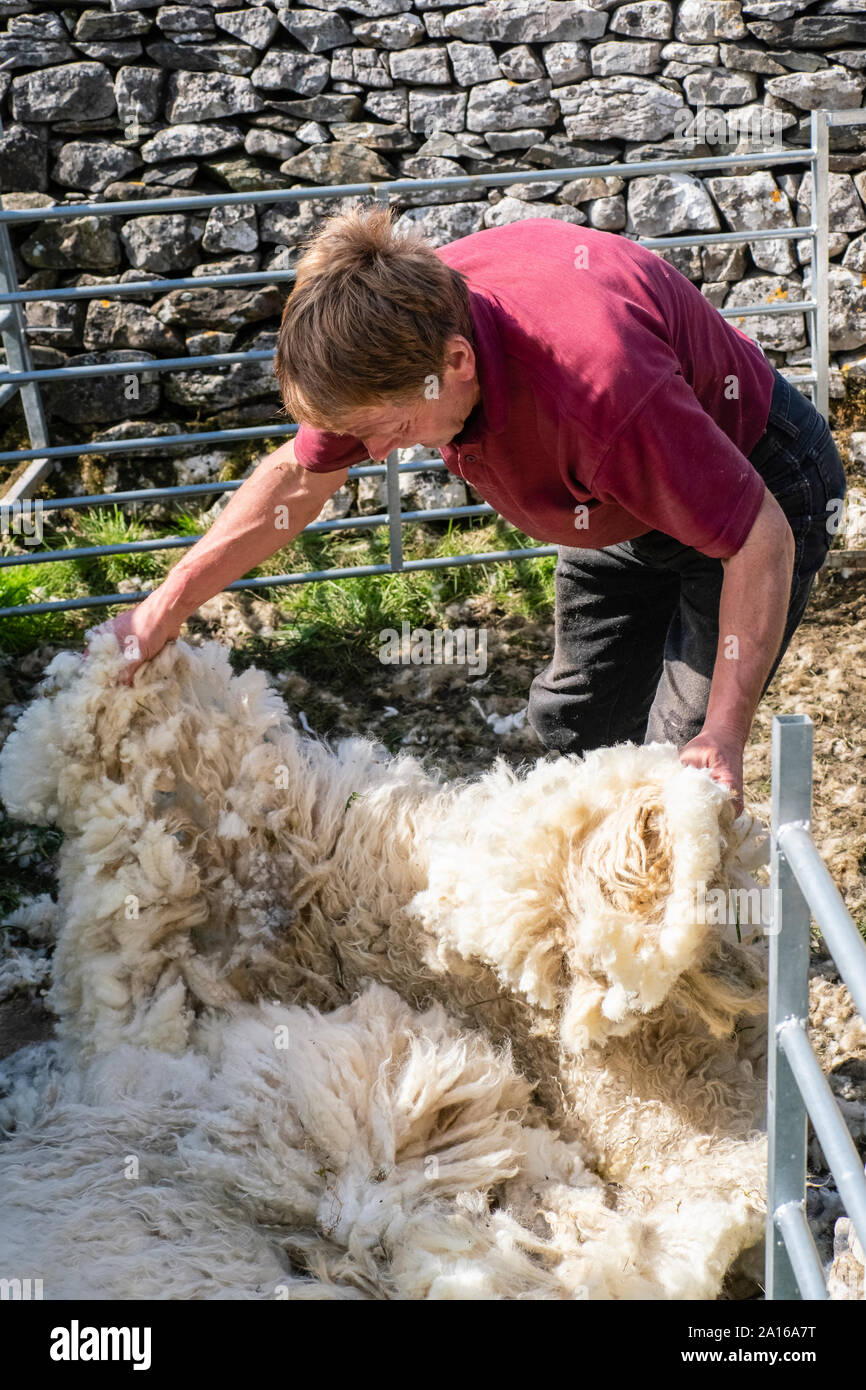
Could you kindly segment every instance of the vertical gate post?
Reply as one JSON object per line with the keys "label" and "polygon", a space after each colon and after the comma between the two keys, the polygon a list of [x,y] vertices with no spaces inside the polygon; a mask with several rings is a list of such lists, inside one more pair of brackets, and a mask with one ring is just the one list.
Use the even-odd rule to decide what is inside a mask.
{"label": "vertical gate post", "polygon": [[[388,519],[389,547],[389,560],[392,571],[401,572],[404,568],[402,533],[401,504],[399,480],[398,453],[395,449],[386,458],[386,495]],[[375,200],[386,207],[390,206],[390,194],[387,184],[373,184],[370,189]]]}
{"label": "vertical gate post", "polygon": [[814,109],[811,114],[811,146],[814,152],[812,159],[812,223],[814,230],[812,236],[812,295],[817,307],[811,313],[813,370],[816,376],[814,403],[819,412],[827,419],[829,410],[829,126],[828,111]]}
{"label": "vertical gate post", "polygon": [[386,459],[386,486],[389,538],[389,557],[392,570],[398,572],[404,570],[404,563],[402,537],[401,503],[399,479],[398,451],[394,450]]}
{"label": "vertical gate post", "polygon": [[779,1207],[802,1206],[806,1175],[807,1119],[804,1101],[778,1036],[779,1023],[788,1018],[808,1019],[808,989],[810,910],[779,844],[780,828],[795,821],[808,827],[811,816],[811,794],[813,725],[807,715],[775,716],[772,729],[771,897],[774,911],[770,936],[768,1035],[768,1179],[765,1272],[765,1298],[795,1300],[802,1298],[776,1217]]}
{"label": "vertical gate post", "polygon": [[[0,307],[0,330],[9,371],[32,371],[33,365],[26,335],[26,322],[23,307],[19,302]],[[32,449],[49,445],[47,426],[38,382],[24,382],[20,386],[10,385],[9,397],[17,390],[20,395]],[[50,470],[52,462],[48,459],[34,459],[7,488],[1,499],[6,503],[29,497]],[[13,293],[19,289],[12,246],[7,224],[0,219],[0,292]]]}

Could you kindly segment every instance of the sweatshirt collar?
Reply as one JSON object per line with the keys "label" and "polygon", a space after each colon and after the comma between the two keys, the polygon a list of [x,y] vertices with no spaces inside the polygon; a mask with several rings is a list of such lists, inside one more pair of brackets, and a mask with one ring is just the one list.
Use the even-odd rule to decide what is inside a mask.
{"label": "sweatshirt collar", "polygon": [[469,295],[474,334],[477,371],[482,399],[473,409],[460,433],[453,442],[460,445],[478,441],[486,434],[500,434],[506,427],[508,416],[508,390],[505,355],[497,323],[495,304],[481,293],[470,288]]}

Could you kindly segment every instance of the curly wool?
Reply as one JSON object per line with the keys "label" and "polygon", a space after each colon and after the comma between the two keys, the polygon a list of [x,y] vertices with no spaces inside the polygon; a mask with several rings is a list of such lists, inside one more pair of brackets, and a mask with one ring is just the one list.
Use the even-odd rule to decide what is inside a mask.
{"label": "curly wool", "polygon": [[[500,764],[479,779],[445,785],[415,761],[358,738],[329,746],[299,733],[261,671],[233,676],[223,649],[172,644],[123,687],[114,637],[94,634],[88,659],[61,653],[0,756],[0,792],[13,816],[63,828],[52,999],[68,1061],[11,1080],[11,1103],[26,1090],[19,1130],[0,1150],[13,1245],[46,1262],[46,1296],[67,1297],[84,1283],[92,1297],[714,1298],[735,1256],[760,1238],[764,1160],[761,1074],[762,955],[695,914],[695,887],[745,885],[761,848],[748,817],[735,822],[725,793],[666,746],[622,747],[537,764],[520,776]],[[136,1181],[123,1178],[120,1154],[141,1156]],[[733,1031],[741,1015],[752,1014],[752,1034]],[[34,1230],[35,1209],[57,1213]]]}

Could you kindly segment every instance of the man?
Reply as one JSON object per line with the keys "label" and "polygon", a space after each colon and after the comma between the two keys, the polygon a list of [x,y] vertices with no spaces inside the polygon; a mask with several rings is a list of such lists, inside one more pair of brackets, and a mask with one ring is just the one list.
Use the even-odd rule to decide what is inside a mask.
{"label": "man", "polygon": [[[448,469],[469,481],[500,513],[536,539],[558,543],[555,650],[551,662],[531,683],[529,720],[547,748],[578,752],[623,740],[674,741],[684,763],[709,769],[742,806],[743,751],[758,701],[796,629],[829,544],[827,513],[845,491],[844,472],[825,420],[772,366],[755,343],[723,318],[687,279],[656,255],[622,237],[549,219],[530,219],[472,235],[435,251],[417,234],[398,234],[387,209],[360,207],[327,220],[301,260],[281,326],[275,363],[285,405],[301,426],[295,439],[262,461],[208,533],[145,601],[113,622],[119,638],[134,637],[132,656],[151,657],[203,601],[274,553],[316,517],[351,465],[417,443],[440,449]],[[289,507],[289,530],[275,529],[275,510]]]}

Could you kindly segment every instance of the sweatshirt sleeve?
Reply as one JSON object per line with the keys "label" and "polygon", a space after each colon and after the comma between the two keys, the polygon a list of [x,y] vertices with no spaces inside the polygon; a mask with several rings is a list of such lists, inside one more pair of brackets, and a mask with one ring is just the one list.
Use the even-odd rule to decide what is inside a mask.
{"label": "sweatshirt sleeve", "polygon": [[765,483],[750,462],[707,413],[679,371],[666,376],[616,432],[603,451],[593,475],[585,481],[593,496],[606,503],[615,503],[637,519],[712,558],[728,558],[739,550],[751,530],[763,500]]}
{"label": "sweatshirt sleeve", "polygon": [[341,470],[368,459],[368,453],[363,443],[354,436],[338,434],[301,425],[294,439],[294,456],[299,464],[310,471],[324,473]]}

